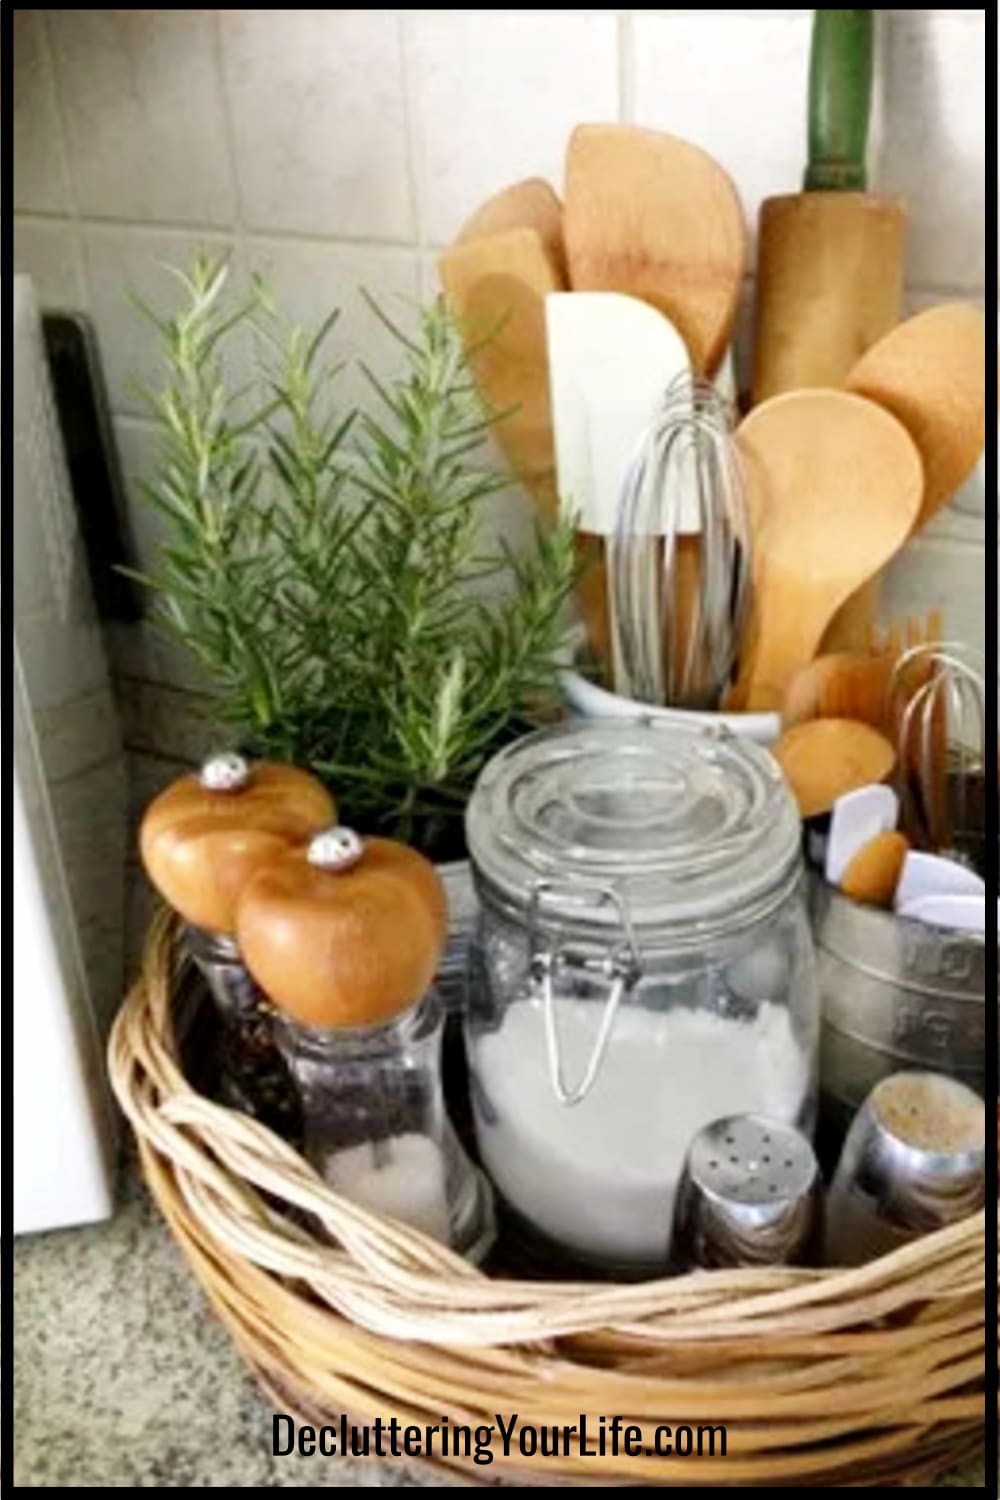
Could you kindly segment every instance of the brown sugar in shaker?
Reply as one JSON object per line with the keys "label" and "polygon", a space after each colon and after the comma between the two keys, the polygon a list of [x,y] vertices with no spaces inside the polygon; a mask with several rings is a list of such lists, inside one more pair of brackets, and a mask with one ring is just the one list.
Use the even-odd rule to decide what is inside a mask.
{"label": "brown sugar in shaker", "polygon": [[198,772],[181,777],[157,796],[146,811],[140,831],[141,856],[150,882],[183,920],[186,949],[206,980],[221,1021],[219,1090],[222,1101],[251,1115],[288,1138],[297,1137],[301,1124],[297,1097],[282,1056],[275,1045],[271,1007],[246,970],[235,937],[235,905],[247,881],[277,855],[326,826],[335,816],[334,801],[316,777],[289,764],[250,761],[226,752],[207,759]]}

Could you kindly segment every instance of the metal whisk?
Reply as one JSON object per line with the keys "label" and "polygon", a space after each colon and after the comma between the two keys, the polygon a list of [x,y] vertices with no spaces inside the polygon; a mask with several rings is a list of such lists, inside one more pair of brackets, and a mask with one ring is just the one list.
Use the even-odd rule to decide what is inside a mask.
{"label": "metal whisk", "polygon": [[987,741],[985,682],[981,671],[969,659],[979,655],[958,642],[917,646],[903,653],[894,669],[890,692],[890,710],[897,743],[897,769],[903,826],[917,846],[937,852],[985,872],[985,828]]}
{"label": "metal whisk", "polygon": [[713,386],[684,374],[666,389],[661,407],[640,442],[624,481],[618,508],[616,530],[609,547],[609,602],[616,691],[639,701],[660,705],[704,709],[716,708],[732,673],[748,609],[750,572],[749,527],[743,477],[733,439],[733,412]]}

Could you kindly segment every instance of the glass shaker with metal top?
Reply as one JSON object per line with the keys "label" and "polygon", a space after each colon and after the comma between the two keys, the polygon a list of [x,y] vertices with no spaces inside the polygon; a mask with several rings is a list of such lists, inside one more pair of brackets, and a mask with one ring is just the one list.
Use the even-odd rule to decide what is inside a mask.
{"label": "glass shaker with metal top", "polygon": [[172,783],[152,801],[144,816],[139,839],[144,865],[152,884],[184,920],[186,948],[207,982],[221,1022],[219,1087],[222,1101],[251,1115],[291,1139],[298,1134],[300,1119],[297,1098],[273,1036],[271,1005],[246,971],[235,937],[235,905],[243,887],[260,866],[289,846],[330,824],[336,814],[331,796],[313,775],[286,764],[250,761],[230,752],[207,759],[200,770]]}
{"label": "glass shaker with metal top", "polygon": [[277,1039],[295,1080],[303,1106],[305,1153],[326,1181],[347,1198],[397,1218],[474,1258],[482,1257],[492,1240],[492,1197],[485,1179],[473,1168],[454,1133],[444,1103],[441,1069],[443,1009],[431,986],[447,933],[447,913],[443,888],[433,866],[417,852],[392,840],[360,837],[347,828],[332,828],[269,862],[244,889],[237,910],[238,940],[249,970],[278,1010]]}
{"label": "glass shaker with metal top", "polygon": [[690,1142],[702,1127],[725,1115],[756,1112],[811,1130],[818,1020],[813,954],[803,890],[799,817],[777,765],[767,752],[720,730],[668,720],[574,721],[538,732],[501,752],[483,771],[467,812],[467,837],[482,908],[471,960],[467,1037],[478,1142],[484,1162],[517,1225],[556,1254],[618,1272],[653,1273],[667,1265],[676,1193]]}

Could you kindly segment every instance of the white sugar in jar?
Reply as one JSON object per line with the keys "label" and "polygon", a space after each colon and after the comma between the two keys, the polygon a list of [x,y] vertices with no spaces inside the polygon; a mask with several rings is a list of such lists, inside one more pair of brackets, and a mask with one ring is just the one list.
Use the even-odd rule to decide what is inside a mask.
{"label": "white sugar in jar", "polygon": [[[654,1265],[665,1256],[670,1240],[675,1194],[691,1139],[706,1125],[728,1113],[758,1112],[792,1123],[799,1121],[810,1090],[810,1071],[784,1007],[765,1002],[752,1019],[732,1019],[681,1007],[661,1016],[631,1006],[621,1012],[605,1062],[586,1097],[570,1110],[560,1104],[535,1056],[540,1021],[533,1001],[522,1001],[508,1008],[502,1027],[482,1039],[476,1063],[494,1109],[491,1123],[480,1118],[478,1139],[485,1166],[502,1194],[550,1238],[593,1259]],[[593,1039],[596,1007],[586,1001],[558,1000],[555,1008],[568,1066],[582,1068]]]}
{"label": "white sugar in jar", "polygon": [[809,1128],[813,1116],[818,1005],[800,859],[798,816],[774,763],[764,750],[715,732],[659,723],[574,723],[539,732],[504,751],[485,770],[470,805],[467,832],[482,908],[471,964],[467,1037],[478,1143],[484,1164],[509,1209],[560,1255],[617,1271],[655,1274],[668,1264],[676,1192],[690,1141],[706,1125],[727,1114],[754,1112]]}

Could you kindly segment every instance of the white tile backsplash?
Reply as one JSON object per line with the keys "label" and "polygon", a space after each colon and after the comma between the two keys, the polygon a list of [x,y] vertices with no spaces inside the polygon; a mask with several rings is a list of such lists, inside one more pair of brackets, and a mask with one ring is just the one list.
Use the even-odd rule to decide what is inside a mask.
{"label": "white tile backsplash", "polygon": [[30,218],[17,215],[14,220],[13,237],[14,271],[31,274],[39,303],[43,309],[55,308],[80,310],[86,307],[86,297],[80,232],[75,220]]}
{"label": "white tile backsplash", "polygon": [[570,132],[577,123],[618,119],[617,23],[613,12],[521,11],[414,12],[408,22],[424,237],[430,244],[445,245],[483,199],[514,181],[529,176],[545,176],[561,194],[565,149]]}
{"label": "white tile backsplash", "polygon": [[[909,544],[905,552],[887,571],[882,594],[882,615],[905,618],[912,615],[925,620],[929,611],[940,608],[944,614],[944,634],[947,639],[966,642],[981,652],[985,652],[987,639],[986,580],[985,552],[982,548],[942,539],[921,537]],[[992,648],[996,605],[990,610],[989,641]]]}
{"label": "white tile backsplash", "polygon": [[139,753],[166,756],[194,764],[199,762],[220,746],[219,731],[210,716],[211,700],[206,697],[165,685],[130,678],[118,680],[117,697],[124,741],[129,750]]}
{"label": "white tile backsplash", "polygon": [[216,62],[214,13],[206,10],[62,10],[50,12],[49,30],[79,212],[89,216],[210,226],[231,224],[235,208],[235,191]]}
{"label": "white tile backsplash", "polygon": [[341,313],[328,341],[328,355],[338,363],[347,362],[334,387],[337,401],[371,405],[371,389],[357,365],[363,359],[379,377],[400,370],[399,347],[362,297],[363,287],[403,331],[414,324],[421,294],[419,258],[415,251],[379,246],[276,240],[252,237],[245,242],[246,268],[264,275],[285,321],[316,328],[334,307]]}
{"label": "white tile backsplash", "polygon": [[117,677],[128,677],[202,694],[211,691],[211,686],[190,653],[178,643],[167,637],[147,621],[133,623],[109,622],[104,629],[105,643],[113,673]]}
{"label": "white tile backsplash", "polygon": [[[162,373],[155,332],[133,300],[136,295],[160,314],[176,309],[184,294],[167,267],[186,269],[198,250],[214,255],[230,253],[234,277],[240,274],[241,264],[231,238],[175,230],[91,225],[84,230],[84,249],[89,305],[94,319],[110,404],[115,411],[142,415],[146,409],[135,387],[136,382],[156,390],[162,383]],[[253,373],[249,340],[233,344],[241,379],[251,379]]]}
{"label": "white tile backsplash", "polygon": [[160,512],[143,496],[142,485],[151,479],[157,459],[160,443],[157,427],[144,419],[119,416],[114,419],[114,434],[131,521],[131,540],[135,550],[135,564],[141,571],[149,571],[154,563],[156,550],[165,537],[164,524]]}
{"label": "white tile backsplash", "polygon": [[908,271],[912,285],[976,290],[985,286],[985,182],[986,176],[984,11],[975,19],[946,12],[890,13],[883,60],[884,130],[880,186],[906,198],[909,210]]}
{"label": "white tile backsplash", "polygon": [[220,13],[223,60],[236,154],[243,221],[250,229],[406,242],[413,235],[414,215],[408,168],[401,43],[398,14],[394,11],[240,10]]}
{"label": "white tile backsplash", "polygon": [[[15,262],[33,275],[43,304],[87,306],[95,321],[143,559],[148,557],[159,525],[138,495],[138,479],[149,472],[154,446],[130,380],[159,381],[159,367],[149,329],[127,299],[130,285],[162,307],[176,305],[172,279],[156,262],[185,264],[194,248],[233,245],[234,271],[265,270],[288,316],[314,321],[334,302],[343,309],[335,352],[388,368],[389,343],[357,292],[363,284],[405,320],[408,301],[436,292],[435,252],[485,197],[522,176],[544,175],[561,191],[566,140],[578,122],[626,119],[686,136],[714,154],[737,182],[752,226],[762,196],[798,190],[805,158],[807,61],[811,12],[805,10],[701,11],[19,11],[13,12]],[[871,186],[906,195],[910,214],[907,303],[915,309],[948,295],[985,299],[985,11],[881,11]],[[886,593],[890,606],[913,614],[945,602],[953,631],[982,639],[985,610],[985,527],[994,501],[982,467],[891,571]],[[187,654],[141,624],[107,630],[116,671],[132,683],[154,683],[155,702],[139,693],[129,712],[133,724],[147,712],[158,733],[169,717],[169,692],[205,687]],[[525,537],[532,511],[517,491],[495,503],[491,525],[515,539]],[[751,340],[752,280],[747,278],[738,322],[737,363],[745,379]],[[18,606],[48,602],[45,580],[21,579]],[[249,339],[233,355],[242,375],[255,376]],[[354,369],[341,379],[342,397],[353,401],[363,388]]]}
{"label": "white tile backsplash", "polygon": [[44,12],[30,9],[13,10],[12,34],[13,54],[13,128],[14,206],[18,211],[60,213],[69,211],[72,206],[65,166],[56,98],[44,33]]}

